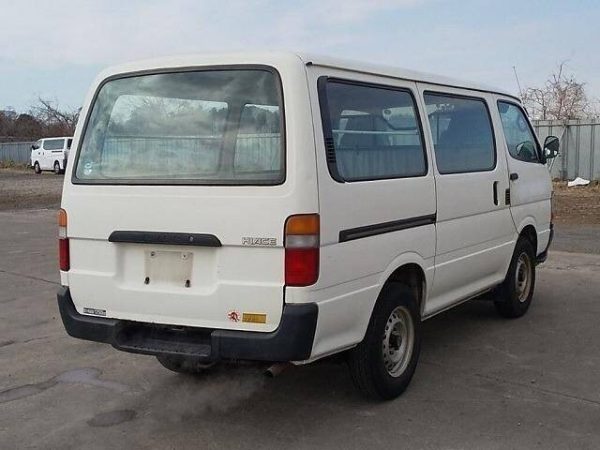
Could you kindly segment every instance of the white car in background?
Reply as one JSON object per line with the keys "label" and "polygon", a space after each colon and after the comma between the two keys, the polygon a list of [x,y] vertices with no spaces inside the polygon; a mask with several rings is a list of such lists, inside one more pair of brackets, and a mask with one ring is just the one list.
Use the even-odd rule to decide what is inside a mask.
{"label": "white car in background", "polygon": [[36,174],[40,174],[43,170],[52,170],[56,175],[64,173],[72,141],[72,137],[58,137],[54,138],[46,138],[36,141],[31,148],[31,166],[34,170]]}

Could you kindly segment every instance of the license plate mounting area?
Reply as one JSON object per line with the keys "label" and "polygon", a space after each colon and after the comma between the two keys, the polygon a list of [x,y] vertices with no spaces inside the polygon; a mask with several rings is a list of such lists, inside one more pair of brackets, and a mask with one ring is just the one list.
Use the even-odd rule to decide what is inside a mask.
{"label": "license plate mounting area", "polygon": [[164,250],[146,250],[144,255],[145,259],[145,273],[144,284],[149,285],[179,286],[188,288],[191,287],[191,282],[193,263],[193,252],[187,252]]}

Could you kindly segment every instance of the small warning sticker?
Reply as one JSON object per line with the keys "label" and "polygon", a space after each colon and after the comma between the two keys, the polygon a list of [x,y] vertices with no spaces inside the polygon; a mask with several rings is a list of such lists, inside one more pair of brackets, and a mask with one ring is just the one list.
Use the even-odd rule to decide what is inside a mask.
{"label": "small warning sticker", "polygon": [[235,322],[239,322],[240,320],[240,313],[237,311],[230,311],[227,316],[230,321]]}

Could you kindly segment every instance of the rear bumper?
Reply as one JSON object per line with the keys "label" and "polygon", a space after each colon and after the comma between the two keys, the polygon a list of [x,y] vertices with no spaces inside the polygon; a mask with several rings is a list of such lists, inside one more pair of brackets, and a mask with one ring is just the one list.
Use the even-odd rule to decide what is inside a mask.
{"label": "rear bumper", "polygon": [[546,261],[548,254],[549,249],[553,239],[554,233],[554,227],[553,223],[550,223],[550,231],[548,243],[544,251],[538,255],[537,256],[537,261],[536,259],[537,264],[540,264]]}
{"label": "rear bumper", "polygon": [[231,360],[247,360],[276,362],[299,361],[309,359],[311,353],[318,317],[318,308],[316,304],[284,304],[280,325],[275,331],[268,333],[172,326],[97,317],[79,314],[74,305],[68,288],[61,287],[57,295],[59,308],[63,323],[68,334],[77,338],[110,344],[117,349],[129,352],[153,355],[175,355],[196,357],[206,361]]}

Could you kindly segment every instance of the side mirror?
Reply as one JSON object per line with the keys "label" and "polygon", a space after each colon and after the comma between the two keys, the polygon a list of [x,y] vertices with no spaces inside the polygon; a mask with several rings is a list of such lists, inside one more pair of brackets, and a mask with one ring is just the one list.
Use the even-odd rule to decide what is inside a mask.
{"label": "side mirror", "polygon": [[559,153],[560,143],[558,138],[554,136],[547,136],[544,142],[544,147],[543,151],[545,159],[551,159],[556,157]]}

